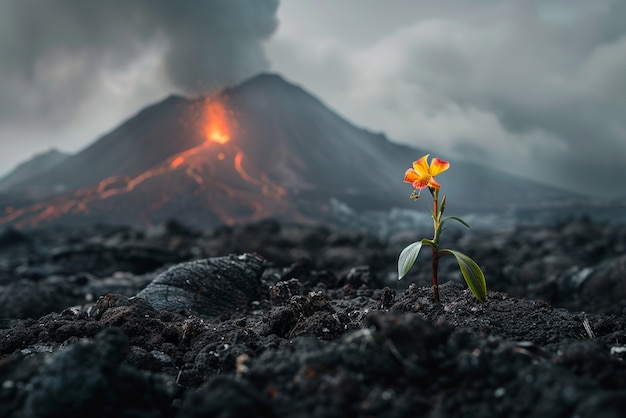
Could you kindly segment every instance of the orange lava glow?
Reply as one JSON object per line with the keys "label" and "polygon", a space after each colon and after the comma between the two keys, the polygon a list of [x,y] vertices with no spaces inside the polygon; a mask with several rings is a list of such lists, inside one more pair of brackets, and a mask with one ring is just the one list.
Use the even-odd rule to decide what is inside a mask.
{"label": "orange lava glow", "polygon": [[[87,217],[92,212],[101,211],[108,207],[104,201],[136,189],[143,184],[146,188],[160,177],[167,179],[170,173],[178,172],[193,181],[193,194],[204,201],[206,206],[224,222],[228,224],[245,221],[258,220],[287,210],[289,202],[283,199],[288,191],[274,182],[237,144],[239,131],[234,112],[227,107],[227,97],[212,97],[198,103],[198,107],[191,110],[194,115],[194,128],[205,140],[194,147],[178,153],[159,164],[135,176],[115,176],[104,179],[97,184],[77,190],[68,195],[59,196],[21,208],[9,206],[0,209],[0,225],[10,222],[18,228],[37,225],[42,222],[58,219],[67,214],[82,214]],[[148,202],[140,216],[146,225],[151,225],[151,212],[177,202],[177,194],[168,194],[169,190],[163,189]],[[241,181],[237,182],[237,174]]]}
{"label": "orange lava glow", "polygon": [[206,120],[205,134],[207,143],[216,142],[220,144],[224,144],[230,141],[231,137],[231,129],[230,116],[226,108],[222,102],[213,98],[207,99],[205,114]]}
{"label": "orange lava glow", "polygon": [[171,162],[171,167],[174,168],[178,167],[180,165],[185,162],[185,161],[184,157],[180,156],[176,158]]}
{"label": "orange lava glow", "polygon": [[263,195],[277,199],[281,198],[287,194],[287,190],[271,181],[265,174],[261,173],[260,174],[258,179],[248,174],[244,168],[242,163],[244,155],[241,151],[238,151],[233,161],[235,169],[243,180],[251,184],[261,186],[261,190]]}
{"label": "orange lava glow", "polygon": [[236,170],[244,181],[256,185],[260,184],[260,182],[256,179],[248,174],[243,168],[242,164],[243,154],[242,152],[237,152],[234,159],[234,166]]}

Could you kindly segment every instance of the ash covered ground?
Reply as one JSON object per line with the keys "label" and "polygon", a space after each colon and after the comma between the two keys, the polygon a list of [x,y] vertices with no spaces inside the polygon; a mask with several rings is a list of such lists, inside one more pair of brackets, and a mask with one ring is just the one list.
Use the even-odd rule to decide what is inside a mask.
{"label": "ash covered ground", "polygon": [[440,265],[441,304],[432,303],[428,254],[421,254],[409,278],[398,282],[395,271],[398,252],[427,231],[397,233],[383,241],[372,236],[319,226],[283,225],[274,220],[204,231],[173,222],[149,229],[106,226],[45,229],[24,232],[8,229],[0,234],[0,416],[23,417],[89,416],[152,417],[300,417],[531,416],[554,417],[619,417],[626,408],[626,285],[626,227],[573,218],[550,227],[524,226],[487,231],[446,230],[445,244],[466,252],[484,268],[489,292],[487,302],[479,303],[466,288],[452,261]]}

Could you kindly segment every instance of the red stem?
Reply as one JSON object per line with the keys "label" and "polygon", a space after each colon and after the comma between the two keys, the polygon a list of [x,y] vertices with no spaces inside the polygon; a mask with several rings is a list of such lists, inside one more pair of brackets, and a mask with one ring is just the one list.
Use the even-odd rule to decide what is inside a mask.
{"label": "red stem", "polygon": [[434,303],[440,303],[438,284],[438,262],[437,249],[434,247],[438,247],[438,238],[439,238],[437,233],[439,225],[439,221],[438,194],[436,189],[434,193],[432,191],[434,204],[433,217],[435,233],[433,240],[435,246],[431,247],[432,251],[432,276],[434,295]]}
{"label": "red stem", "polygon": [[440,303],[438,284],[438,262],[439,258],[436,254],[436,252],[435,248],[432,248],[432,276],[434,295],[434,302],[436,303]]}

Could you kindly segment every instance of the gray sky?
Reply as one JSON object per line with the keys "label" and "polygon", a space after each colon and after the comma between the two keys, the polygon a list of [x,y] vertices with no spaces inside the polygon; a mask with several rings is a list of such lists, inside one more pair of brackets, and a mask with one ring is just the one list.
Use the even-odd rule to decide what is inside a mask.
{"label": "gray sky", "polygon": [[393,140],[414,144],[448,159],[467,159],[551,184],[608,195],[625,195],[626,159],[626,0],[281,0],[222,0],[198,1],[140,0],[3,0],[0,6],[0,174],[34,153],[53,147],[76,152],[147,104],[172,92],[201,93],[225,83],[235,83],[257,72],[271,69],[298,83],[357,125],[386,133]]}

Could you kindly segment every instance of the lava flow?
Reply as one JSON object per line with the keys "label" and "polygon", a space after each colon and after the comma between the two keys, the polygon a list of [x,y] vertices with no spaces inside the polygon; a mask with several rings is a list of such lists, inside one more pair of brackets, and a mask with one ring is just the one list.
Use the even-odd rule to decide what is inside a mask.
{"label": "lava flow", "polygon": [[[110,177],[100,181],[97,185],[80,189],[68,195],[60,196],[29,206],[5,211],[5,216],[0,218],[0,224],[13,223],[16,227],[35,226],[41,222],[57,219],[67,214],[86,214],[94,212],[94,205],[116,196],[129,193],[151,180],[151,184],[142,188],[144,207],[138,209],[152,211],[181,195],[186,190],[191,190],[181,182],[184,177],[192,179],[196,189],[191,194],[203,200],[203,205],[219,216],[222,221],[231,224],[240,220],[254,220],[273,215],[282,206],[280,201],[287,191],[274,183],[251,159],[247,159],[248,171],[243,168],[244,153],[236,143],[237,125],[233,111],[226,106],[226,97],[210,97],[202,102],[195,102],[201,106],[189,110],[196,120],[194,130],[202,135],[203,143],[174,155],[153,168],[136,176]],[[119,210],[120,205],[117,201],[98,205],[99,210]],[[150,192],[158,191],[158,202],[152,202],[155,198]],[[215,196],[227,196],[228,202]],[[141,217],[146,218],[144,211]]]}

